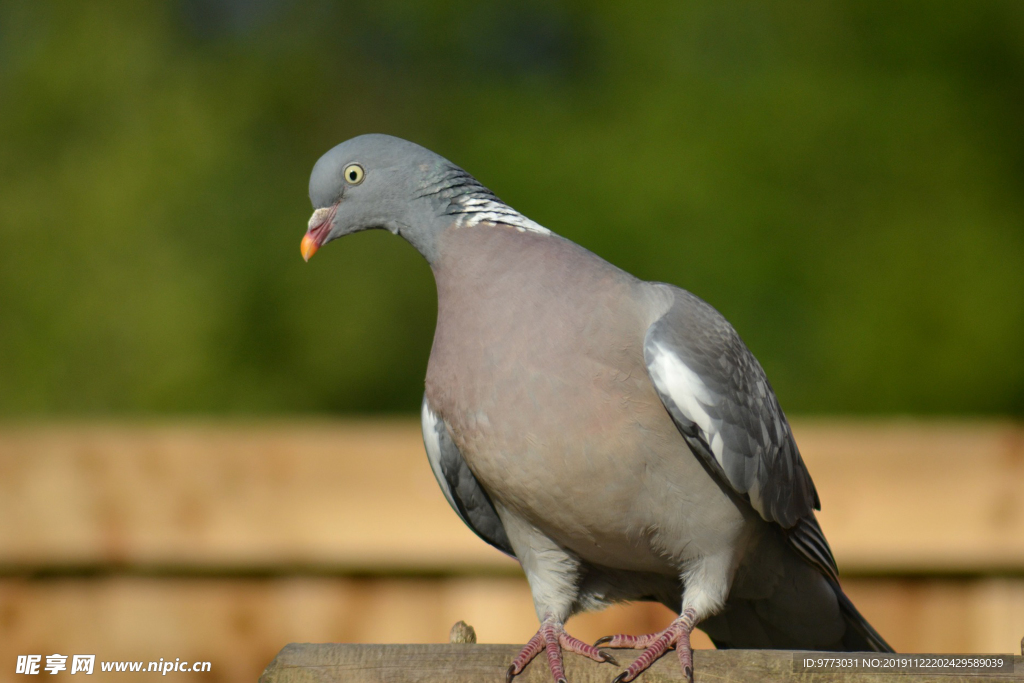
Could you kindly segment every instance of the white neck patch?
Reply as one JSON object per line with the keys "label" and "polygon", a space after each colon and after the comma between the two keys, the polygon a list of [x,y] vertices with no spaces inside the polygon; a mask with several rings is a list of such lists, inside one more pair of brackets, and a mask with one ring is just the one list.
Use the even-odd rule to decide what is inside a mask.
{"label": "white neck patch", "polygon": [[[531,232],[550,236],[551,231],[526,217],[497,198],[492,192],[463,170],[453,165],[448,165],[439,171],[437,179],[423,186],[418,198],[431,197],[440,202],[444,214],[452,216],[456,227],[473,227],[483,223],[489,223],[514,227],[520,232]],[[423,171],[429,170],[421,167]]]}
{"label": "white neck patch", "polygon": [[471,227],[487,222],[512,226],[522,233],[527,231],[550,236],[551,231],[530,219],[503,203],[489,198],[467,196],[458,199],[457,203],[463,210],[458,213],[456,223],[457,227]]}

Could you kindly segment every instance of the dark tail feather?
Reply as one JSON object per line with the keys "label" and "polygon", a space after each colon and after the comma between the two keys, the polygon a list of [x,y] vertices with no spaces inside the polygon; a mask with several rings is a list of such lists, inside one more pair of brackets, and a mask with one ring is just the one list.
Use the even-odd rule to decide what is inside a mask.
{"label": "dark tail feather", "polygon": [[798,635],[782,621],[766,619],[766,604],[740,599],[730,601],[723,611],[703,621],[699,626],[711,639],[718,649],[740,648],[747,649],[789,649],[858,652],[895,652],[882,637],[863,617],[844,593],[838,583],[826,580],[829,587],[835,596],[839,609],[839,615],[845,626],[843,634],[837,642],[825,643],[806,640],[808,635]]}
{"label": "dark tail feather", "polygon": [[848,627],[843,638],[843,644],[849,652],[866,652],[870,651],[883,652],[896,652],[862,616],[842,590],[840,586],[834,583],[832,587],[836,594],[843,618]]}

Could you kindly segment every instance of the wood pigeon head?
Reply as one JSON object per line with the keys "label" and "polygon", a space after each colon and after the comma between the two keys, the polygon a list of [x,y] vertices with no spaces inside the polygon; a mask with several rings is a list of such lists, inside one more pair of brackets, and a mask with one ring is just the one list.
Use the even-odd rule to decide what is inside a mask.
{"label": "wood pigeon head", "polygon": [[368,134],[353,138],[332,148],[317,161],[310,177],[309,194],[314,210],[301,245],[302,257],[308,261],[324,244],[344,235],[368,229],[385,229],[406,239],[431,263],[438,254],[440,234],[449,227],[462,227],[488,223],[512,225],[521,230],[548,233],[545,229],[506,205],[468,173],[446,159],[420,146],[402,139],[382,134]]}

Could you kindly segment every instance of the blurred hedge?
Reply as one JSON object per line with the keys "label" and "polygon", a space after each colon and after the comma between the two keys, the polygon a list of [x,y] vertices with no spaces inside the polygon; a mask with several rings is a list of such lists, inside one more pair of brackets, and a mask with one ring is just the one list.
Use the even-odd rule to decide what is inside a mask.
{"label": "blurred hedge", "polygon": [[642,277],[675,282],[705,298],[728,316],[763,362],[788,412],[1024,413],[1024,6],[1017,2],[676,2],[376,2],[189,0],[185,2],[10,0],[0,3],[0,414],[8,416],[410,410],[418,405],[435,312],[430,271],[410,247],[383,233],[364,233],[332,245],[306,265],[297,252],[308,215],[307,174],[321,152],[353,135],[376,130],[414,139],[462,165],[522,212]]}

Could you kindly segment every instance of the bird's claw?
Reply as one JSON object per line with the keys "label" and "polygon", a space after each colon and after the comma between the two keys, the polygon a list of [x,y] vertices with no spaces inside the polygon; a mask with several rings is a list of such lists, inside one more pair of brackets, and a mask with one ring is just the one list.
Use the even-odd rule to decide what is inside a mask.
{"label": "bird's claw", "polygon": [[614,638],[614,636],[604,636],[595,641],[593,645],[596,647],[598,647],[603,644],[611,642]]}
{"label": "bird's claw", "polygon": [[605,662],[609,663],[616,667],[620,665],[615,658],[608,651],[604,650],[599,650],[599,651]]}
{"label": "bird's claw", "polygon": [[617,676],[613,679],[612,683],[625,683],[629,680],[628,677],[628,671],[623,671]]}
{"label": "bird's claw", "polygon": [[516,674],[515,668],[515,664],[511,664],[507,670],[505,679],[507,683],[512,683],[513,679]]}

